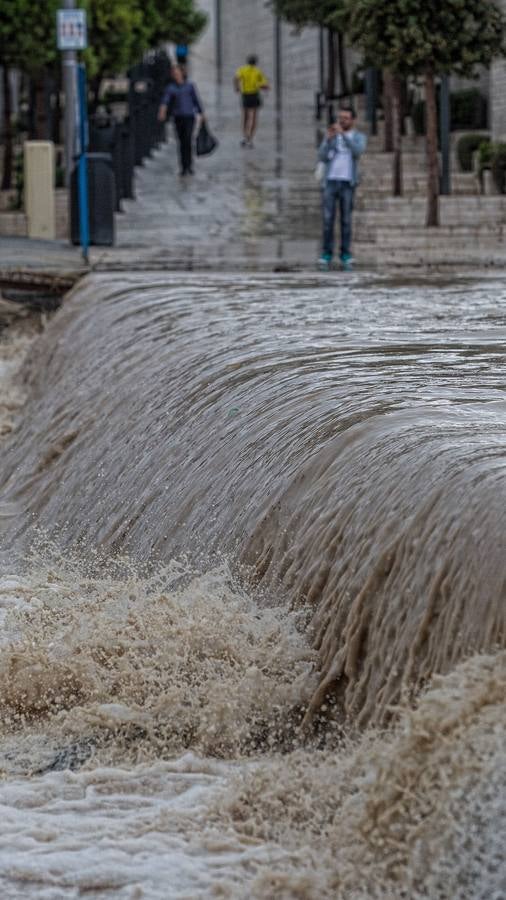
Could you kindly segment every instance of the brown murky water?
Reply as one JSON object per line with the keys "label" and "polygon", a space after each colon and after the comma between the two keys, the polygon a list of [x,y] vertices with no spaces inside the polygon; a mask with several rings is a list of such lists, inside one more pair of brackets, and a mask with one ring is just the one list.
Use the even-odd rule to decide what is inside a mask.
{"label": "brown murky water", "polygon": [[2,725],[0,802],[5,810],[5,851],[0,851],[0,880],[11,896],[156,898],[169,897],[503,897],[500,832],[505,820],[504,714],[506,607],[506,440],[504,283],[491,279],[443,284],[346,277],[143,275],[88,277],[42,335],[24,373],[28,400],[17,432],[4,443],[0,502],[4,571],[0,587],[3,634],[0,651]]}

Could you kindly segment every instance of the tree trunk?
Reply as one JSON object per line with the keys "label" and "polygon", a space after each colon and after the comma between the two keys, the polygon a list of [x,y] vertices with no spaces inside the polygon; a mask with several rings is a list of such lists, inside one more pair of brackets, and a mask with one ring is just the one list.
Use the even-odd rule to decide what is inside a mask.
{"label": "tree trunk", "polygon": [[383,98],[384,120],[385,129],[384,134],[384,152],[392,152],[394,148],[393,143],[393,76],[387,71],[385,71],[383,81]]}
{"label": "tree trunk", "polygon": [[337,32],[338,55],[338,59],[340,82],[340,92],[349,96],[350,94],[350,89],[347,70],[346,59],[346,52],[343,32]]}
{"label": "tree trunk", "polygon": [[12,101],[9,74],[8,68],[4,64],[3,69],[4,117],[3,129],[4,131],[4,147],[3,172],[1,186],[1,190],[9,190],[12,186],[13,156],[13,140],[12,117]]}
{"label": "tree trunk", "polygon": [[427,215],[426,222],[427,227],[437,227],[439,223],[439,171],[438,148],[438,123],[435,80],[433,70],[427,70],[425,77],[426,103],[427,129],[426,127],[426,140],[428,171]]}
{"label": "tree trunk", "polygon": [[393,158],[393,195],[397,197],[403,195],[402,155],[402,79],[398,76],[392,77],[392,120]]}

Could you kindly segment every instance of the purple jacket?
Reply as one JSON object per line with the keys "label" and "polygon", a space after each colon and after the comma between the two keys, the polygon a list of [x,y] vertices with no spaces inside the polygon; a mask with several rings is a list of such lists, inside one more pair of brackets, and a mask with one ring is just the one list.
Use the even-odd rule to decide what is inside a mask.
{"label": "purple jacket", "polygon": [[168,116],[193,116],[198,113],[203,115],[203,109],[195,87],[192,82],[187,81],[180,85],[173,83],[168,86],[163,96],[162,103],[167,106]]}

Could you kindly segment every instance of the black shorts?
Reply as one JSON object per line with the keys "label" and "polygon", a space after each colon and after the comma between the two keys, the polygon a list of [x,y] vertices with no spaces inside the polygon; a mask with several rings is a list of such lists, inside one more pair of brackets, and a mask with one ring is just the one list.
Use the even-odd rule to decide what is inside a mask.
{"label": "black shorts", "polygon": [[242,103],[244,109],[258,109],[261,105],[261,99],[259,93],[250,94],[242,94]]}

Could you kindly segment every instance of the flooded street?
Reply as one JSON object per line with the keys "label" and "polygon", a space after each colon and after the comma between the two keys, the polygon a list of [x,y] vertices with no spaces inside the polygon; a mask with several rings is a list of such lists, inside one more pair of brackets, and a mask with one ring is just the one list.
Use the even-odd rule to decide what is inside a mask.
{"label": "flooded street", "polygon": [[[163,148],[139,175],[139,198],[118,226],[119,248],[99,253],[98,270],[80,281],[34,343],[19,374],[5,370],[19,396],[2,439],[0,482],[0,894],[10,898],[157,900],[207,897],[480,900],[505,897],[502,836],[506,824],[504,695],[506,684],[506,285],[502,275],[392,276],[390,272],[318,275],[310,267],[319,240],[310,221],[292,224],[299,197],[289,151],[276,177],[268,146],[245,163],[231,123],[223,138],[224,155],[203,163],[194,183],[174,182],[174,147]],[[283,272],[293,261],[307,263],[305,272]]]}

